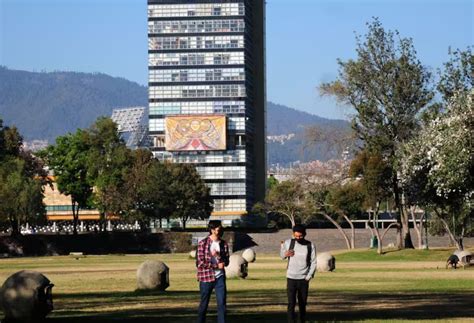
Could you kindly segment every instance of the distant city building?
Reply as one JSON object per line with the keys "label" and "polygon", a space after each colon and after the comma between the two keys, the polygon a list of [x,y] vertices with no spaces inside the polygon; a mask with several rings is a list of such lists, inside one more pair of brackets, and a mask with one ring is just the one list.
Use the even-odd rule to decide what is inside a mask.
{"label": "distant city building", "polygon": [[24,141],[23,144],[23,149],[26,150],[34,152],[41,150],[47,147],[48,145],[48,140],[34,140],[30,141]]}
{"label": "distant city building", "polygon": [[148,118],[145,107],[130,107],[132,108],[114,109],[111,118],[117,125],[119,134],[129,148],[134,149],[141,147],[149,147],[148,124]]}
{"label": "distant city building", "polygon": [[268,142],[278,142],[282,144],[286,143],[285,142],[290,140],[295,137],[295,134],[293,133],[289,133],[291,134],[281,135],[266,136]]}
{"label": "distant city building", "polygon": [[[46,207],[46,216],[48,221],[73,221],[72,208],[72,201],[70,196],[60,193],[54,180],[55,180],[54,176],[50,176],[50,180],[52,180],[52,188],[49,184],[44,186],[44,197],[43,202]],[[79,221],[88,220],[99,220],[100,216],[99,211],[95,209],[84,210],[80,209],[79,212]]]}
{"label": "distant city building", "polygon": [[151,149],[156,158],[173,162],[194,164],[198,172],[210,188],[214,203],[213,219],[233,220],[247,214],[256,202],[264,199],[266,168],[265,126],[266,104],[265,81],[265,15],[264,0],[148,0],[149,106],[149,131],[153,144]]}

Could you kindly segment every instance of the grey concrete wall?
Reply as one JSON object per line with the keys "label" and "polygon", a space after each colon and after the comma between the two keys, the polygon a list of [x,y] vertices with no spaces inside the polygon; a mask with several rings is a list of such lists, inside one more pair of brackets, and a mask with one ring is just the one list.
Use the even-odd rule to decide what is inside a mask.
{"label": "grey concrete wall", "polygon": [[[337,229],[307,229],[307,239],[315,243],[316,247],[319,252],[346,249],[346,244],[342,236]],[[291,238],[291,229],[285,229],[275,233],[250,233],[248,234],[257,245],[253,247],[257,253],[279,254],[280,241]],[[356,248],[369,248],[371,234],[368,229],[356,229]],[[438,237],[428,236],[428,247],[450,247],[450,242],[448,236]],[[384,248],[391,243],[396,244],[396,229],[391,229],[385,236],[383,242]],[[474,247],[474,238],[465,238],[464,243],[465,247]],[[417,239],[416,234],[412,229],[412,241],[417,248]],[[350,237],[350,229],[345,231]]]}

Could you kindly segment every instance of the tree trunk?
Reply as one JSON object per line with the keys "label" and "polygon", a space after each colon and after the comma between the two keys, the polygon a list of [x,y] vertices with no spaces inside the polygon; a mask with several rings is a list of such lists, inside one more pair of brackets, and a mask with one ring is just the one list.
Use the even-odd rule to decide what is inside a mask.
{"label": "tree trunk", "polygon": [[377,226],[374,230],[377,238],[377,252],[379,255],[383,253],[383,250],[382,239],[379,232],[378,228]]}
{"label": "tree trunk", "polygon": [[340,225],[333,219],[328,215],[324,213],[322,213],[323,216],[333,224],[335,225],[335,226],[342,235],[343,236],[347,246],[347,249],[351,250],[351,245],[349,240],[346,234]]}
{"label": "tree trunk", "polygon": [[[403,234],[404,248],[407,249],[414,249],[414,246],[411,237],[408,215],[404,207],[401,209],[402,215],[402,230]],[[413,224],[416,225],[416,224],[417,223]]]}
{"label": "tree trunk", "polygon": [[393,183],[392,181],[395,203],[395,204],[399,214],[397,219],[401,227],[400,236],[400,240],[397,242],[399,249],[404,248],[414,248],[411,238],[408,217],[405,211],[403,196],[400,191],[398,184],[398,176],[395,174],[393,178]]}
{"label": "tree trunk", "polygon": [[445,219],[442,219],[444,218],[438,216],[438,217],[443,224],[448,235],[451,241],[456,246],[458,250],[463,250],[463,246],[460,244],[458,240],[456,240],[450,229],[448,224]]}
{"label": "tree trunk", "polygon": [[73,199],[72,203],[72,207],[73,225],[73,234],[76,235],[77,235],[78,215],[78,209],[77,204],[76,204]]}
{"label": "tree trunk", "polygon": [[10,218],[10,223],[12,231],[11,234],[12,237],[16,237],[21,236],[20,227],[19,221],[15,218]]}
{"label": "tree trunk", "polygon": [[465,227],[463,227],[461,231],[461,233],[458,239],[458,244],[460,248],[459,249],[463,251],[464,249],[463,243],[463,239],[465,231]]}
{"label": "tree trunk", "polygon": [[420,219],[420,221],[419,226],[416,222],[416,220],[415,211],[414,213],[415,208],[413,205],[410,209],[411,218],[414,224],[414,229],[417,235],[418,249],[422,249],[423,247],[422,235],[423,229],[423,219],[425,215],[423,212],[423,216]]}
{"label": "tree trunk", "polygon": [[[384,238],[386,234],[391,227],[396,226],[398,227],[400,225],[397,223],[391,223],[388,227],[384,229],[384,230],[378,239],[378,253],[381,254],[382,254],[382,247]],[[377,232],[378,234],[378,230],[377,228]]]}
{"label": "tree trunk", "polygon": [[292,214],[288,215],[287,215],[290,220],[291,224],[292,229],[296,224],[295,217],[293,214]]}
{"label": "tree trunk", "polygon": [[[377,239],[377,252],[379,255],[383,253],[382,244],[382,239],[379,232],[377,220],[378,216],[379,208],[379,203],[377,203],[376,211],[374,211],[372,219],[369,212],[369,222],[371,219],[373,228],[372,231],[373,236],[374,236],[374,234]],[[370,228],[370,223],[369,226]]]}
{"label": "tree trunk", "polygon": [[184,218],[180,219],[182,220],[182,226],[184,232],[186,228],[186,224],[187,220]]}
{"label": "tree trunk", "polygon": [[106,216],[105,212],[100,212],[99,227],[99,231],[105,233],[106,231],[106,224],[105,222]]}
{"label": "tree trunk", "polygon": [[352,221],[349,218],[346,214],[342,213],[342,214],[345,219],[349,224],[351,228],[351,239],[350,241],[351,245],[351,249],[355,249],[355,228]]}

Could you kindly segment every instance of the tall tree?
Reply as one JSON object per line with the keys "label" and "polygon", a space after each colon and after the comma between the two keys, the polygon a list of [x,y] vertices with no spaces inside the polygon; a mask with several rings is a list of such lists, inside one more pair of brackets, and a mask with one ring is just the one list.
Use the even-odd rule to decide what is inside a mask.
{"label": "tall tree", "polygon": [[463,249],[462,238],[473,230],[474,182],[474,89],[467,91],[456,92],[447,108],[446,112],[440,115],[424,127],[417,138],[413,139],[404,146],[402,174],[403,183],[406,188],[407,198],[411,201],[416,201],[426,208],[432,210],[444,225],[448,234],[459,249]]}
{"label": "tall tree", "polygon": [[[390,190],[387,189],[390,185],[392,178],[392,171],[391,167],[383,157],[377,153],[372,153],[366,150],[361,150],[355,157],[351,163],[349,173],[351,177],[359,181],[362,192],[364,196],[363,206],[369,216],[369,223],[372,234],[377,237],[378,245],[377,253],[382,254],[383,240],[386,232],[396,224],[390,224],[381,234],[378,227],[378,221],[383,201],[389,200],[392,195]],[[387,205],[387,208],[390,212],[390,208]]]}
{"label": "tall tree", "polygon": [[351,233],[350,248],[355,249],[355,228],[352,220],[357,219],[357,217],[361,216],[364,210],[363,205],[364,207],[365,196],[362,184],[356,181],[357,182],[348,182],[342,185],[336,185],[330,188],[327,200],[331,210],[336,216],[344,219],[351,227]]}
{"label": "tall tree", "polygon": [[45,209],[43,202],[43,189],[44,185],[48,184],[46,171],[43,169],[43,165],[38,159],[22,149],[22,137],[15,127],[4,127],[0,118],[0,219],[5,220],[9,222],[12,230],[12,235],[20,235],[20,228],[21,224],[39,222],[44,221]]}
{"label": "tall tree", "polygon": [[112,215],[120,215],[128,206],[127,199],[124,199],[125,185],[125,176],[132,163],[130,151],[120,137],[118,133],[116,124],[110,118],[100,117],[96,121],[86,133],[86,141],[90,148],[87,157],[87,179],[94,188],[93,197],[94,206],[99,210],[100,214],[102,230],[105,230],[105,222],[106,218]]}
{"label": "tall tree", "polygon": [[411,39],[400,37],[397,31],[386,31],[378,19],[374,19],[368,26],[368,32],[364,38],[357,37],[356,60],[338,61],[340,67],[338,79],[331,83],[325,83],[320,86],[321,95],[333,95],[342,103],[350,105],[356,111],[352,124],[354,129],[362,141],[363,148],[371,152],[379,153],[391,168],[391,181],[389,189],[393,195],[403,229],[405,247],[413,247],[408,226],[407,213],[402,202],[402,194],[397,173],[399,161],[397,155],[401,145],[412,138],[418,129],[419,123],[418,114],[429,106],[434,94],[430,86],[430,74],[416,57],[416,52]]}
{"label": "tall tree", "polygon": [[186,223],[191,219],[208,219],[213,209],[213,202],[210,193],[210,189],[201,178],[193,165],[187,164],[167,164],[171,168],[171,172],[172,183],[168,192],[173,197],[175,206],[173,210],[172,217],[180,219],[184,230],[186,227]]}
{"label": "tall tree", "polygon": [[87,155],[90,147],[86,141],[86,133],[82,130],[78,129],[75,134],[68,134],[64,136],[57,137],[55,145],[49,146],[39,154],[44,158],[50,169],[54,171],[55,180],[58,190],[63,194],[70,196],[73,219],[73,233],[77,235],[77,229],[79,217],[79,210],[89,206],[92,193],[92,187],[87,177]]}
{"label": "tall tree", "polygon": [[293,181],[287,180],[270,187],[272,188],[267,192],[267,196],[265,200],[265,206],[268,212],[276,213],[288,218],[292,227],[298,222],[304,222],[305,202],[305,194],[302,185],[297,181]]}
{"label": "tall tree", "polygon": [[440,78],[437,88],[444,101],[447,105],[456,92],[465,92],[471,90],[474,84],[474,56],[470,47],[467,47],[465,51],[460,49],[454,50],[449,49],[449,53],[450,57],[449,61],[444,64],[443,70],[439,70]]}

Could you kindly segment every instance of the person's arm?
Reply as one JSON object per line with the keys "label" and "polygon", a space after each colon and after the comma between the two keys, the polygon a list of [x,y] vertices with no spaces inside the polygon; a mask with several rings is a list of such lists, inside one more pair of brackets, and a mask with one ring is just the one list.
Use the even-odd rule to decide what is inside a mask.
{"label": "person's arm", "polygon": [[284,241],[286,242],[282,242],[281,245],[280,252],[280,256],[282,260],[285,260],[287,257],[286,253],[287,253],[289,247],[289,243],[287,246],[287,242],[289,241]]}
{"label": "person's arm", "polygon": [[229,247],[227,243],[225,241],[224,248],[224,256],[225,254],[224,261],[224,265],[227,267],[229,265],[230,259]]}
{"label": "person's arm", "polygon": [[308,281],[312,278],[313,278],[316,268],[317,261],[315,244],[311,243],[311,255],[310,268],[306,277],[304,278]]}

